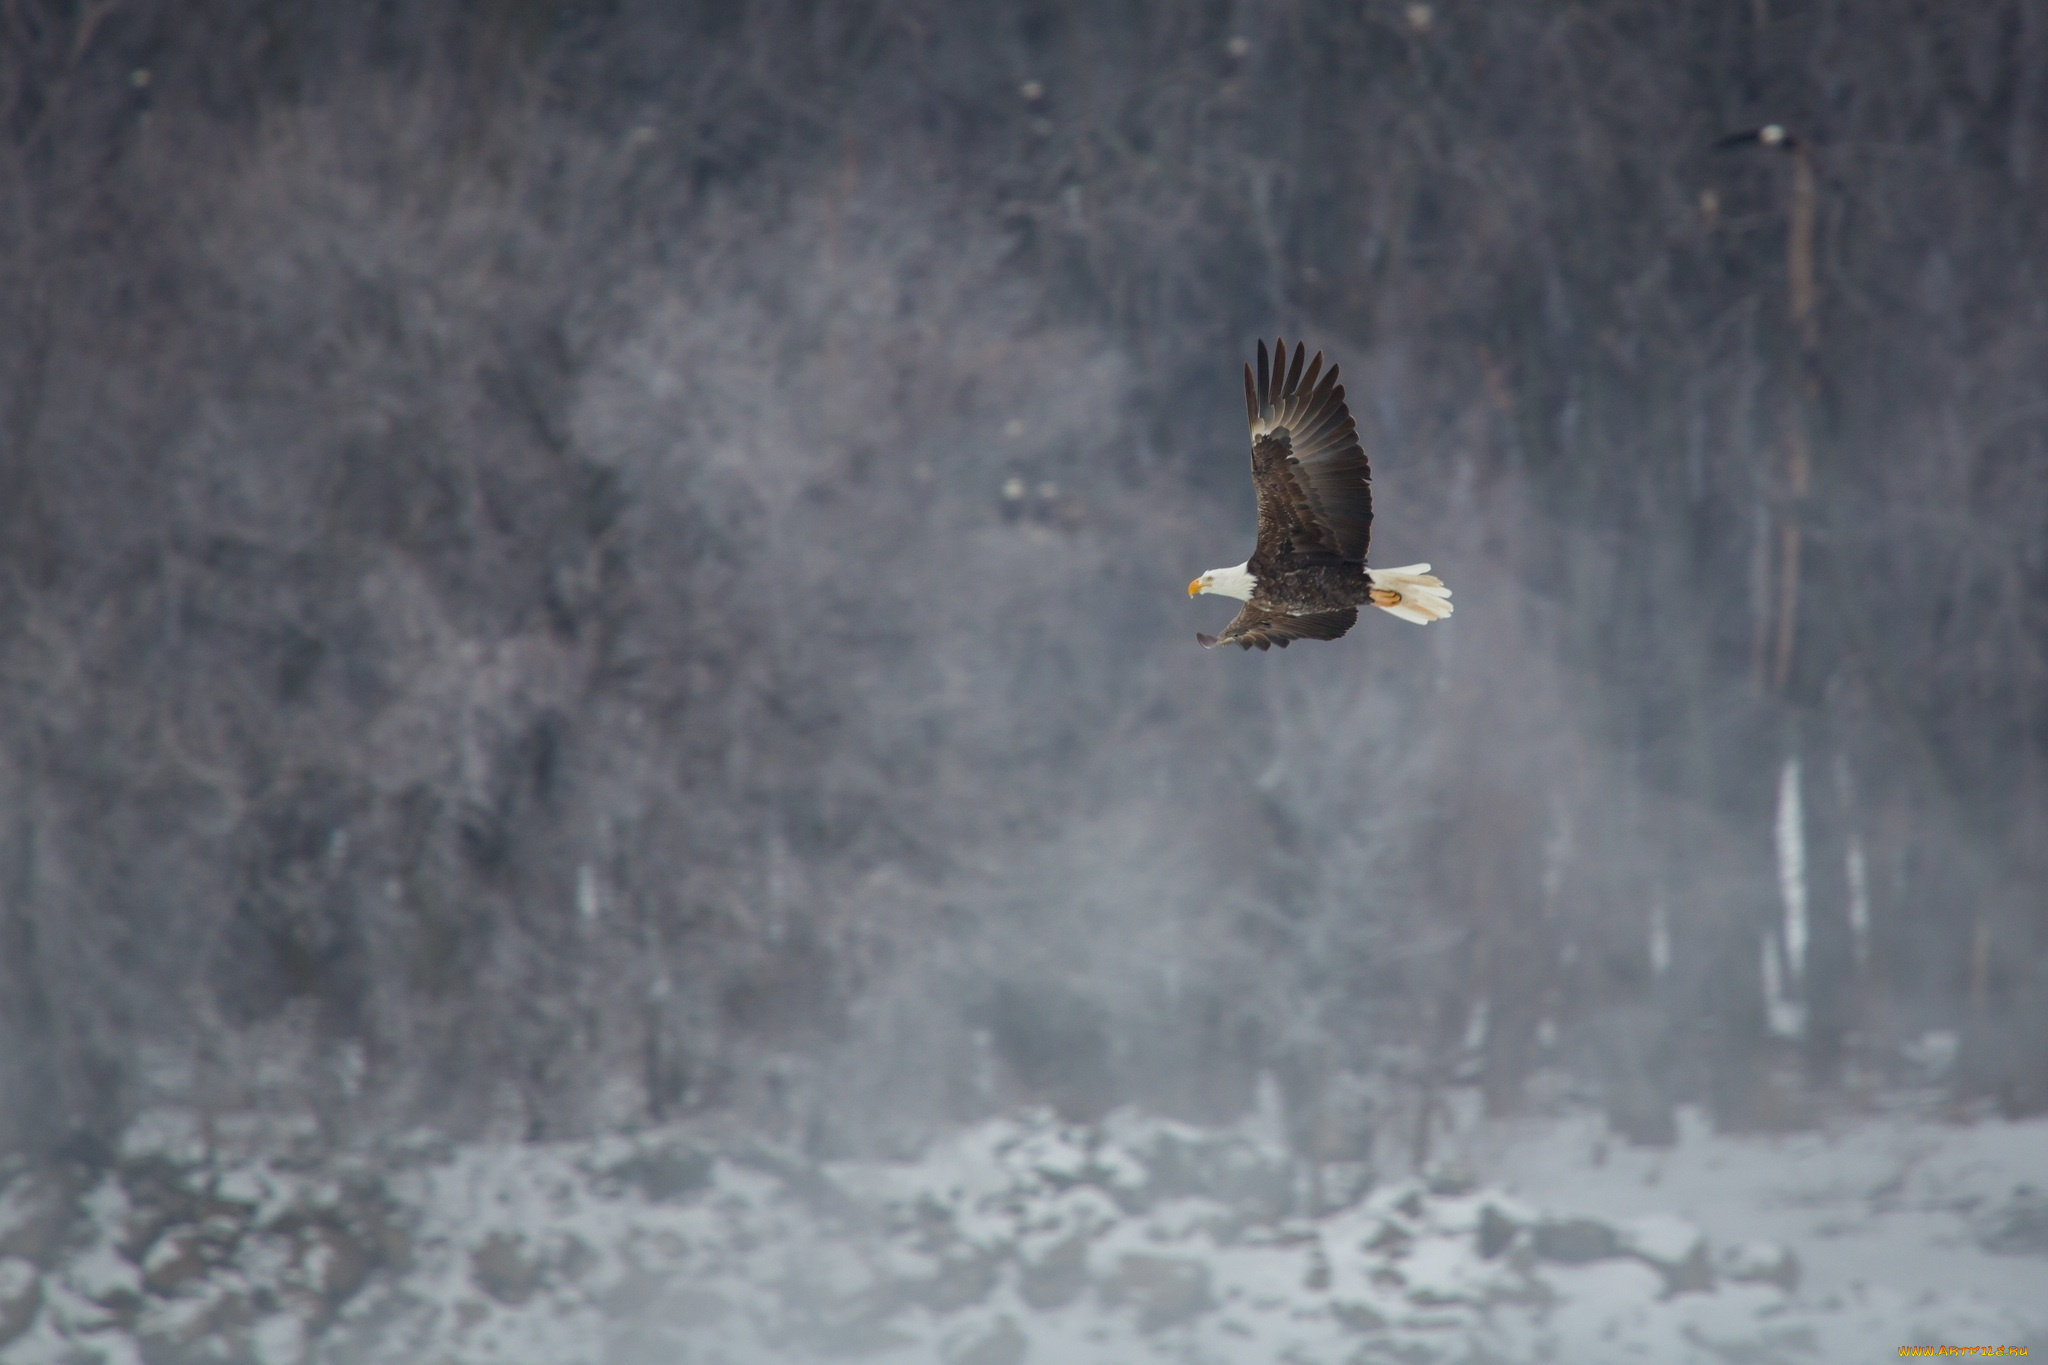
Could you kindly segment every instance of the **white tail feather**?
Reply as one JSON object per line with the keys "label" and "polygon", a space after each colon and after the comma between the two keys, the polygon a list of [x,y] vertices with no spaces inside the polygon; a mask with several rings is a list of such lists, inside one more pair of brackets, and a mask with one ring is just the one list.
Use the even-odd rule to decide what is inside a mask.
{"label": "white tail feather", "polygon": [[1396,604],[1379,608],[1402,619],[1425,625],[1452,615],[1451,591],[1437,578],[1428,574],[1431,566],[1426,562],[1399,568],[1368,569],[1367,573],[1375,588],[1399,592],[1401,600]]}

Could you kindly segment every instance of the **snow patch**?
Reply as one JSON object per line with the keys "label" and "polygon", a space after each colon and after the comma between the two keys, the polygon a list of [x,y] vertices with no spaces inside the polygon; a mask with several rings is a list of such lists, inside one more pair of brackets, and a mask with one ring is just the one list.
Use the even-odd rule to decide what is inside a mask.
{"label": "snow patch", "polygon": [[[763,1142],[711,1145],[680,1129],[551,1145],[395,1143],[376,1159],[167,1161],[182,1139],[140,1141],[155,1156],[122,1164],[85,1194],[52,1265],[0,1258],[0,1342],[9,1365],[96,1358],[351,1365],[442,1360],[509,1365],[804,1362],[843,1358],[970,1365],[1181,1361],[1801,1361],[1885,1355],[1916,1341],[2040,1342],[2034,1290],[1986,1293],[1924,1279],[1935,1258],[1964,1256],[2030,1273],[2040,1197],[2015,1174],[2048,1165],[2048,1124],[1957,1129],[1897,1122],[1771,1141],[1714,1137],[1688,1113],[1677,1149],[1585,1161],[1593,1119],[1493,1130],[1501,1150],[1471,1153],[1470,1171],[1363,1187],[1321,1212],[1307,1204],[1312,1182],[1259,1121],[1235,1130],[1206,1130],[1124,1111],[1085,1128],[1027,1112],[936,1137],[912,1160],[814,1162]],[[25,1173],[0,1190],[0,1208],[39,1206]]]}

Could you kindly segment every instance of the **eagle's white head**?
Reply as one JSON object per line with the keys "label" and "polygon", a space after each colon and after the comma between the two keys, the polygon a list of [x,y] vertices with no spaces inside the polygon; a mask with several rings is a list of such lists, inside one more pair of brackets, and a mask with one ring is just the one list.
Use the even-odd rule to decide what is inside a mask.
{"label": "eagle's white head", "polygon": [[1189,595],[1213,594],[1248,602],[1258,579],[1247,571],[1248,562],[1237,566],[1208,571],[1189,584]]}

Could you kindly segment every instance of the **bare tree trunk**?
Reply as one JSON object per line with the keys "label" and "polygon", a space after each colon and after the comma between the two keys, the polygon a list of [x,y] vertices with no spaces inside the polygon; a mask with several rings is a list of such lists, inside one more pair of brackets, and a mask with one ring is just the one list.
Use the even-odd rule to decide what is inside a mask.
{"label": "bare tree trunk", "polygon": [[1853,945],[1849,909],[1847,817],[1839,784],[1832,780],[1833,763],[1823,761],[1826,755],[1816,753],[1806,765],[1805,800],[1809,937],[1804,981],[1805,1029],[1801,1053],[1807,1085],[1816,1089],[1833,1089],[1841,1083],[1853,996]]}

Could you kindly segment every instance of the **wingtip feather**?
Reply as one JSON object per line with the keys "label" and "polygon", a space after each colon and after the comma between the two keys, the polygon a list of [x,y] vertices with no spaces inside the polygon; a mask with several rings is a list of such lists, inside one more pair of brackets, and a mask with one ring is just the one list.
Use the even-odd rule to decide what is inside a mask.
{"label": "wingtip feather", "polygon": [[1301,382],[1301,387],[1309,396],[1312,405],[1317,393],[1317,386],[1324,362],[1323,352],[1318,351],[1311,360]]}

